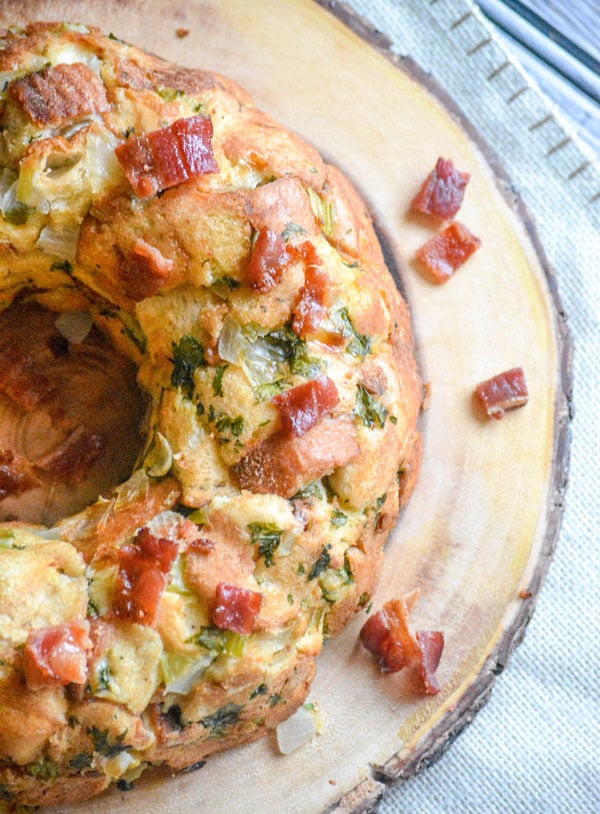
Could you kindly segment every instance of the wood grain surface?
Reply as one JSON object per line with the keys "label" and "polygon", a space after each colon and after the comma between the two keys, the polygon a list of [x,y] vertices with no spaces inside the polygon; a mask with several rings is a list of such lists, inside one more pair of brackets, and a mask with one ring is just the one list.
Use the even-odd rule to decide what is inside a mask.
{"label": "wood grain surface", "polygon": [[[391,267],[410,304],[423,376],[431,387],[431,407],[423,414],[424,461],[421,479],[390,540],[374,609],[396,595],[418,587],[421,595],[413,615],[418,629],[443,629],[447,643],[438,674],[444,687],[438,696],[415,697],[405,675],[383,676],[357,641],[365,616],[358,617],[324,649],[310,699],[319,705],[324,721],[323,734],[286,758],[278,754],[273,737],[211,758],[200,771],[172,779],[157,772],[127,793],[115,790],[100,799],[68,809],[81,814],[218,812],[281,811],[308,814],[325,810],[371,811],[385,787],[423,768],[446,747],[482,705],[528,623],[557,539],[567,470],[570,379],[570,342],[552,276],[528,218],[511,192],[509,180],[457,109],[412,63],[392,60],[384,41],[336,3],[335,14],[308,0],[264,0],[258,5],[239,0],[119,0],[102,2],[31,0],[1,4],[0,23],[62,18],[91,23],[170,59],[223,72],[250,89],[258,105],[313,143],[355,181],[372,210]],[[409,214],[410,201],[439,155],[450,157],[472,176],[460,218],[482,241],[482,248],[445,286],[434,286],[421,276],[414,264],[414,251],[433,234],[431,225]],[[472,391],[477,382],[516,364],[525,367],[531,394],[529,405],[497,422],[482,419],[473,408]],[[178,27],[190,30],[183,40],[176,36]]]}

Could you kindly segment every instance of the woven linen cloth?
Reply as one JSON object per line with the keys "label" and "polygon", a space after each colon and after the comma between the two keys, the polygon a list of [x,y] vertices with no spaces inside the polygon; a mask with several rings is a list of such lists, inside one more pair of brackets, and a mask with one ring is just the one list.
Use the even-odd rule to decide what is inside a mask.
{"label": "woven linen cloth", "polygon": [[391,40],[393,53],[409,55],[442,84],[496,152],[532,215],[556,277],[574,341],[574,419],[572,423],[571,464],[563,525],[556,552],[523,643],[514,652],[506,670],[497,679],[489,702],[439,761],[412,780],[387,790],[379,806],[380,814],[418,814],[500,812],[508,814],[578,814],[600,812],[600,338],[600,165],[505,49],[476,7],[466,0],[351,0],[350,6]]}

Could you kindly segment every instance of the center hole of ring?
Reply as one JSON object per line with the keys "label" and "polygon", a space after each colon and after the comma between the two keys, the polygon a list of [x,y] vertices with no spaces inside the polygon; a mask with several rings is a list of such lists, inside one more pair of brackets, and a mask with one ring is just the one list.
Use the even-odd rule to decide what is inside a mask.
{"label": "center hole of ring", "polygon": [[13,520],[50,525],[62,518],[80,511],[130,476],[143,445],[141,430],[147,403],[136,382],[137,365],[113,347],[109,340],[93,323],[87,311],[58,314],[33,303],[19,303],[11,306],[0,315],[0,358],[2,366],[0,381],[0,521]]}

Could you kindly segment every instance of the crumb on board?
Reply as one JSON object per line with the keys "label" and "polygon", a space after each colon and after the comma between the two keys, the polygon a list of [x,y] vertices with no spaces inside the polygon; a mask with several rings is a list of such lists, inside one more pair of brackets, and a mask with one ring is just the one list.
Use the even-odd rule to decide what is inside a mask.
{"label": "crumb on board", "polygon": [[182,39],[188,36],[190,32],[190,30],[186,28],[181,27],[176,29],[176,36],[180,39]]}

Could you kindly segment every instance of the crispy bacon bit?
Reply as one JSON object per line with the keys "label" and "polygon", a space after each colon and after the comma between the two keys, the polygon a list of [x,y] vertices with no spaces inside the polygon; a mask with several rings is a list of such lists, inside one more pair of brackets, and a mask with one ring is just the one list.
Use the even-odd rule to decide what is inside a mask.
{"label": "crispy bacon bit", "polygon": [[321,259],[312,243],[306,241],[294,250],[305,262],[305,284],[300,290],[300,299],[293,313],[292,327],[296,334],[302,338],[317,331],[322,321],[326,317],[329,297],[330,280],[328,274],[320,267]]}
{"label": "crispy bacon bit", "polygon": [[475,394],[488,416],[497,419],[501,419],[506,411],[525,405],[528,400],[528,390],[523,369],[518,367],[499,374],[477,385]]}
{"label": "crispy bacon bit", "polygon": [[34,488],[40,485],[40,481],[33,469],[32,465],[24,458],[11,452],[10,450],[0,449],[0,501],[8,496],[17,496]]}
{"label": "crispy bacon bit", "polygon": [[440,688],[435,676],[435,671],[439,664],[444,644],[443,633],[436,631],[420,631],[415,634],[410,631],[409,622],[408,597],[386,601],[382,609],[369,618],[360,631],[360,638],[364,646],[378,658],[380,667],[383,672],[397,672],[406,667],[412,668],[418,681],[421,691],[428,694],[436,694]]}
{"label": "crispy bacon bit", "polygon": [[219,628],[233,631],[240,634],[247,635],[251,633],[261,608],[262,600],[262,594],[224,582],[220,582],[217,586],[216,591],[217,604],[212,615],[212,621]]}
{"label": "crispy bacon bit", "polygon": [[467,184],[471,174],[458,171],[454,166],[451,160],[439,157],[435,167],[428,176],[412,203],[412,208],[426,214],[445,219],[451,219],[456,215],[462,204]]}
{"label": "crispy bacon bit", "polygon": [[194,176],[219,172],[219,167],[214,157],[211,143],[213,132],[211,117],[199,115],[193,117],[181,119],[164,128],[150,132],[138,137],[132,137],[117,147],[115,153],[136,195],[140,198],[148,198],[163,190],[176,186]]}
{"label": "crispy bacon bit", "polygon": [[178,553],[179,547],[178,543],[167,538],[156,538],[147,527],[138,530],[134,544],[124,545],[119,551],[119,569],[116,582],[116,588],[112,611],[116,617],[151,626],[155,625],[161,595],[167,584],[167,575]]}
{"label": "crispy bacon bit", "polygon": [[334,382],[327,375],[323,374],[316,378],[301,384],[272,398],[272,402],[278,407],[283,432],[289,435],[302,436],[316,424],[322,416],[331,411],[340,401],[339,395]]}
{"label": "crispy bacon bit", "polygon": [[304,485],[331,472],[337,467],[345,465],[358,456],[360,452],[355,421],[351,416],[340,416],[335,418],[325,417],[301,437],[279,433],[268,438],[256,446],[232,468],[241,488],[261,494],[274,493],[287,498],[291,497]]}
{"label": "crispy bacon bit", "polygon": [[444,230],[432,238],[416,251],[416,257],[433,277],[436,282],[442,283],[447,281],[452,275],[481,245],[481,240],[472,234],[467,227],[455,220]]}
{"label": "crispy bacon bit", "polygon": [[416,257],[438,283],[445,283],[454,273],[481,245],[481,240],[470,232],[464,224],[455,221],[443,231],[433,237],[417,250]]}
{"label": "crispy bacon bit", "polygon": [[30,412],[47,400],[54,394],[54,388],[50,381],[44,375],[39,372],[32,356],[16,347],[11,345],[2,348],[2,377],[0,377],[0,393],[6,396],[26,412]]}
{"label": "crispy bacon bit", "polygon": [[287,245],[282,236],[267,228],[262,228],[254,245],[248,269],[248,281],[251,288],[258,293],[265,293],[272,289],[280,282],[283,272],[292,260],[292,256],[287,249]]}
{"label": "crispy bacon bit", "polygon": [[199,538],[194,539],[189,542],[189,550],[193,552],[207,553],[213,550],[215,546],[215,541],[208,538],[199,537]]}
{"label": "crispy bacon bit", "polygon": [[72,621],[33,630],[29,632],[23,655],[23,668],[28,689],[38,690],[44,687],[72,684],[85,684],[87,680],[87,651],[91,649],[92,643],[89,637],[89,624],[86,620],[80,621]]}
{"label": "crispy bacon bit", "polygon": [[51,474],[62,476],[76,480],[82,478],[102,452],[105,446],[105,441],[102,435],[85,427],[79,426],[65,440],[49,453],[35,462],[38,467]]}
{"label": "crispy bacon bit", "polygon": [[55,126],[94,113],[102,113],[110,109],[104,85],[96,73],[83,63],[78,62],[71,64],[63,63],[45,68],[40,71],[16,80],[9,85],[9,95],[19,103],[32,122],[38,125]]}

